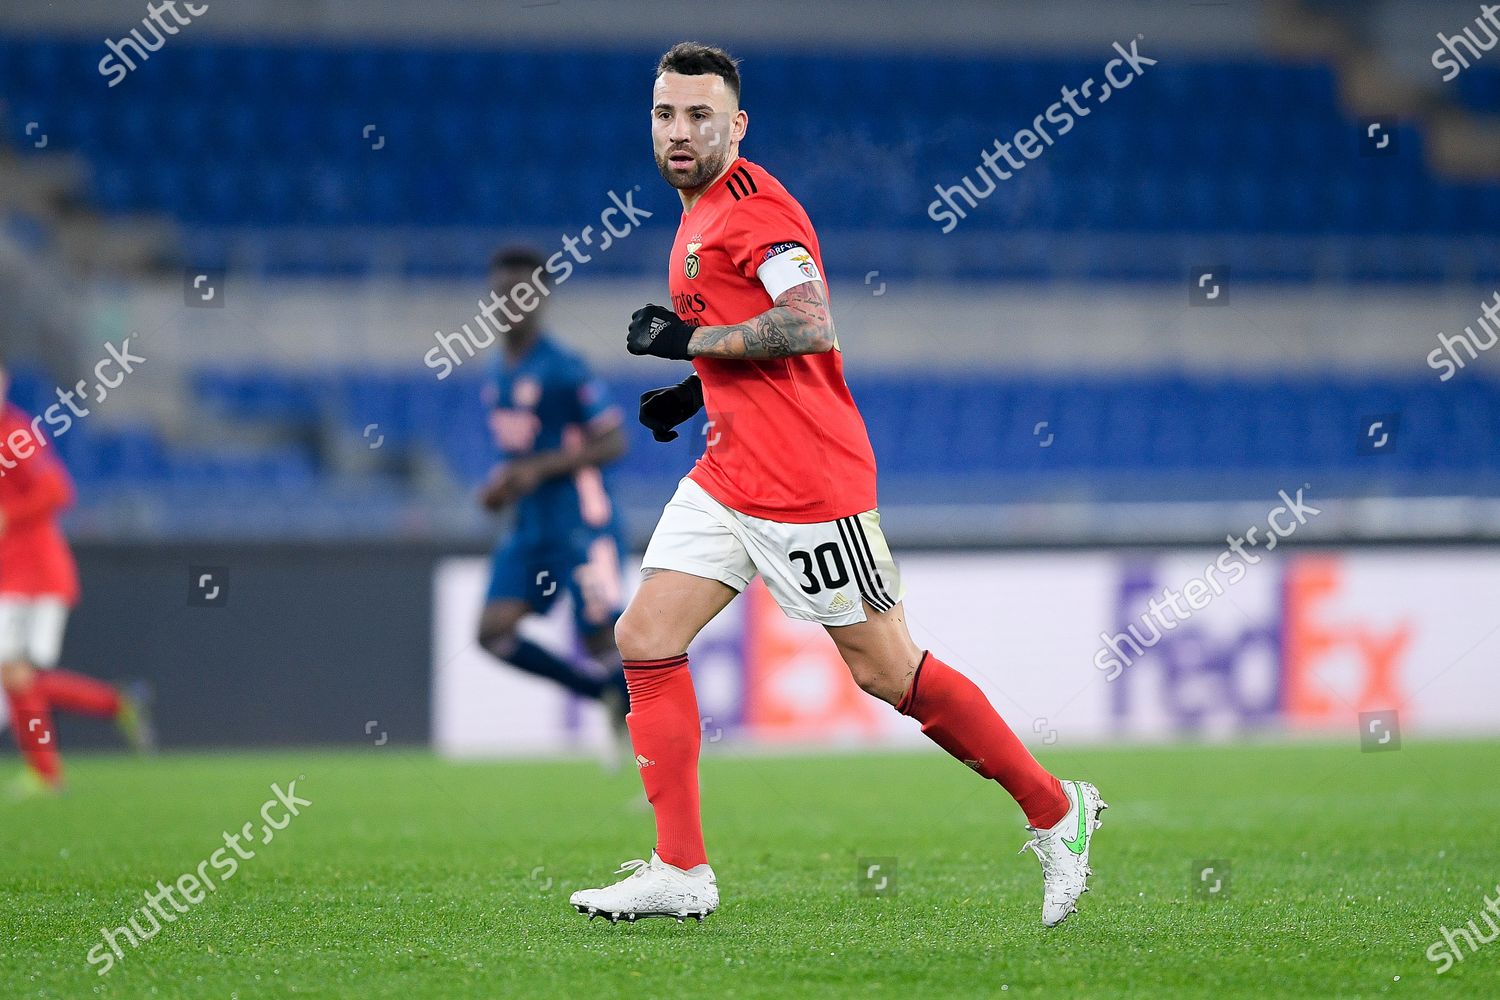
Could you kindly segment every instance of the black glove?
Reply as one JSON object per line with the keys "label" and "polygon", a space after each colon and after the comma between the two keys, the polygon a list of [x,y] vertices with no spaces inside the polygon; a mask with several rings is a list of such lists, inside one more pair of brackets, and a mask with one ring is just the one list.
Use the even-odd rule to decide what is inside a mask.
{"label": "black glove", "polygon": [[682,320],[671,310],[651,303],[633,314],[627,337],[627,350],[634,355],[652,355],[664,358],[684,360],[689,359],[686,347],[696,327]]}
{"label": "black glove", "polygon": [[679,436],[673,428],[694,416],[703,407],[704,398],[700,379],[695,373],[679,384],[651,390],[642,394],[640,400],[639,420],[641,424],[651,430],[655,439],[660,442],[670,442]]}

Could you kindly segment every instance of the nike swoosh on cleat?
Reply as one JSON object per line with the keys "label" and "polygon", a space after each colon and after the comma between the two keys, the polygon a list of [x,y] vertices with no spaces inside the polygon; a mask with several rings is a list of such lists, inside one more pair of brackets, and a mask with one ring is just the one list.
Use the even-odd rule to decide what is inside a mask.
{"label": "nike swoosh on cleat", "polygon": [[1086,847],[1087,839],[1086,814],[1087,804],[1079,782],[1073,782],[1077,804],[1078,826],[1076,838],[1071,841],[1065,837],[1061,838],[1064,845],[1070,852],[1080,856]]}

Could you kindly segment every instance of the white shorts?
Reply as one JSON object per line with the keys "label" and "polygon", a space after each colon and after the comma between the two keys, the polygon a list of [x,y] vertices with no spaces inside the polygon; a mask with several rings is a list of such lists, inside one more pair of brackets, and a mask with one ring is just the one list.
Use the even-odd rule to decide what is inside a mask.
{"label": "white shorts", "polygon": [[866,620],[865,602],[880,613],[889,610],[905,597],[899,574],[880,527],[877,509],[828,522],[786,523],[753,517],[724,506],[690,478],[684,478],[664,511],[643,557],[642,568],[672,570],[716,580],[742,592],[759,571],[772,595],[787,616],[833,626],[857,624]]}
{"label": "white shorts", "polygon": [[55,667],[59,662],[69,611],[67,602],[56,598],[33,598],[13,596],[0,596],[0,663],[20,660],[42,669]]}

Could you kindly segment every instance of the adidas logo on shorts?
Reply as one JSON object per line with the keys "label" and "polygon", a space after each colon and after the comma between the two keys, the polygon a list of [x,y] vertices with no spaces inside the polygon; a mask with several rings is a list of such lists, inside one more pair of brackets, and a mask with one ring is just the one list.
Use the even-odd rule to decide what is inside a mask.
{"label": "adidas logo on shorts", "polygon": [[836,593],[830,605],[830,611],[838,613],[848,612],[853,609],[854,605],[842,592]]}
{"label": "adidas logo on shorts", "polygon": [[635,759],[639,768],[643,768],[654,765],[654,761],[640,754],[637,754]]}

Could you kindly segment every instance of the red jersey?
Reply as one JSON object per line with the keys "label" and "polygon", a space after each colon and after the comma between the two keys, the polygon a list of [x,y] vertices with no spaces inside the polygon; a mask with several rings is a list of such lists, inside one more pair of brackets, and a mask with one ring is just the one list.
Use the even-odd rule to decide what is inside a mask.
{"label": "red jersey", "polygon": [[[845,381],[838,345],[826,353],[760,360],[697,357],[692,362],[703,383],[706,411],[713,424],[707,449],[688,476],[724,505],[747,515],[787,523],[826,522],[876,508],[876,465],[866,429]],[[694,325],[734,325],[771,309],[773,298],[803,276],[821,281],[822,263],[817,237],[805,211],[777,180],[759,166],[741,158],[683,214],[670,259],[670,288],[675,313]]]}
{"label": "red jersey", "polygon": [[[16,406],[0,403],[0,440],[6,443],[0,454],[0,554],[0,597],[56,597],[75,605],[79,596],[77,572],[72,554],[56,519],[73,501],[73,486],[68,473],[57,458],[52,443],[34,430],[30,416]],[[13,432],[24,430],[19,450],[10,442]],[[34,442],[34,451],[24,443],[29,440]]]}

